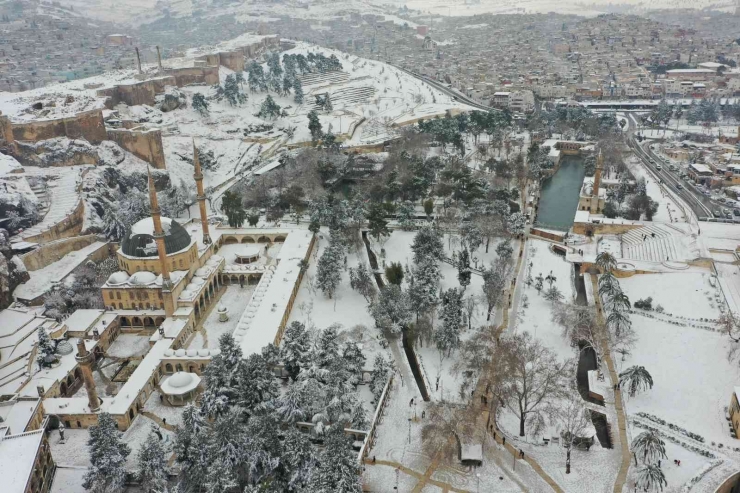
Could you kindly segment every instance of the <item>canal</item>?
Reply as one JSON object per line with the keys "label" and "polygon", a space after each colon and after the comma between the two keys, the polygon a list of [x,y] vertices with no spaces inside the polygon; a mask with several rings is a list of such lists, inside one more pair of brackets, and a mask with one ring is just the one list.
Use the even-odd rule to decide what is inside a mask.
{"label": "canal", "polygon": [[551,177],[543,181],[537,217],[535,224],[543,228],[568,231],[573,223],[579,200],[579,196],[585,174],[585,170],[580,156],[572,156],[566,155],[562,157],[559,170]]}

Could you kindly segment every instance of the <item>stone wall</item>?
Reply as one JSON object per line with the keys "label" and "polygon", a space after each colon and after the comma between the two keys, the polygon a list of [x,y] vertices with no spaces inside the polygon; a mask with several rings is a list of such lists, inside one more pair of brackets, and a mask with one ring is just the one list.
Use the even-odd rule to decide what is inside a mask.
{"label": "stone wall", "polygon": [[41,269],[57,261],[72,251],[77,251],[97,241],[96,234],[62,239],[47,243],[30,252],[20,256],[20,258],[28,271],[33,271]]}
{"label": "stone wall", "polygon": [[179,87],[190,85],[214,85],[219,84],[219,66],[209,66],[207,67],[192,67],[166,70],[168,74],[175,78],[176,86]]}
{"label": "stone wall", "polygon": [[565,233],[558,234],[542,230],[535,228],[530,229],[530,234],[544,238],[552,241],[561,242],[563,241]]}
{"label": "stone wall", "polygon": [[16,153],[17,150],[15,144],[15,140],[13,134],[12,125],[9,119],[0,113],[0,150],[5,150],[5,152],[12,155]]}
{"label": "stone wall", "polygon": [[108,140],[116,142],[120,147],[149,163],[157,169],[166,169],[165,158],[162,141],[161,131],[157,129],[146,130],[124,129],[108,129],[107,134]]}
{"label": "stone wall", "polygon": [[35,142],[54,138],[65,137],[72,139],[84,139],[93,144],[98,144],[107,139],[102,110],[97,109],[80,113],[74,116],[60,119],[37,121],[25,123],[15,123],[11,125],[14,140]]}
{"label": "stone wall", "polygon": [[155,102],[155,96],[164,93],[166,86],[175,86],[180,87],[193,84],[214,85],[219,83],[219,74],[218,65],[205,67],[193,67],[167,70],[167,74],[139,82],[118,85],[96,91],[98,96],[107,98],[105,104],[107,108],[112,109],[118,104],[122,102],[129,106],[142,105],[154,106]]}
{"label": "stone wall", "polygon": [[80,199],[73,213],[68,216],[63,220],[46,230],[38,234],[30,236],[22,236],[24,241],[35,243],[46,243],[60,239],[79,235],[82,231],[84,216],[84,202]]}

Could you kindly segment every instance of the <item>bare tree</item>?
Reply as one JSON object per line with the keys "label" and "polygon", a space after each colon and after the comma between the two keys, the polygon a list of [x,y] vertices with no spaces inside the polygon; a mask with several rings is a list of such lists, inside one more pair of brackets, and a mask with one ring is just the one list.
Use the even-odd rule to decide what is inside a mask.
{"label": "bare tree", "polygon": [[[570,474],[571,470],[571,453],[573,446],[589,438],[584,436],[591,430],[590,412],[586,407],[582,398],[576,388],[571,388],[570,391],[564,399],[556,405],[552,406],[550,413],[551,419],[559,424],[561,428],[561,434],[562,444],[566,451],[566,474]],[[592,435],[589,440],[594,440]]]}
{"label": "bare tree", "polygon": [[573,376],[573,360],[558,361],[554,352],[544,346],[526,331],[500,340],[498,357],[494,360],[495,372],[501,375],[501,379],[492,389],[500,404],[516,415],[520,422],[519,435],[525,436],[525,423],[529,415],[540,410],[549,400],[562,396],[568,379]]}
{"label": "bare tree", "polygon": [[458,452],[458,442],[463,442],[474,438],[481,433],[480,427],[476,425],[476,418],[479,414],[479,410],[474,406],[466,406],[435,402],[430,404],[426,408],[426,420],[421,432],[423,452],[430,457],[440,454],[444,457],[450,458]]}

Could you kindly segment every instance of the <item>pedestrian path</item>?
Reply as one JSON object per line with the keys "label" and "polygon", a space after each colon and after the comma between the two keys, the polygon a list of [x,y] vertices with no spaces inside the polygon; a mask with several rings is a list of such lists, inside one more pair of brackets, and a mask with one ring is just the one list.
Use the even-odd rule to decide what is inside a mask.
{"label": "pedestrian path", "polygon": [[[621,446],[621,457],[620,468],[614,486],[613,493],[622,493],[623,488],[627,478],[631,461],[629,446],[626,428],[626,418],[621,391],[618,387],[614,391],[618,428],[619,439]],[[613,360],[611,356],[611,351],[607,339],[603,338],[602,343],[604,351],[604,360],[606,361],[613,386],[619,383],[618,377]],[[595,298],[599,323],[605,326],[600,296],[596,295]],[[598,294],[598,285],[597,276],[591,276],[591,281],[593,285],[593,292]]]}

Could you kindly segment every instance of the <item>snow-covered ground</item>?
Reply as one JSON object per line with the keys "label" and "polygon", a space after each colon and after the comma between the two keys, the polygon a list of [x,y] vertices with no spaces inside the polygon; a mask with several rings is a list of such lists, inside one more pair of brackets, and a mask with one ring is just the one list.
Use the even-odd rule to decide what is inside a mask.
{"label": "snow-covered ground", "polygon": [[[199,349],[204,348],[215,349],[219,347],[219,339],[224,333],[232,334],[236,327],[242,314],[248,305],[252,295],[256,286],[252,285],[246,285],[241,288],[238,284],[226,286],[225,290],[217,304],[211,311],[202,326],[202,330],[207,334],[207,343],[199,331],[188,346],[189,349]],[[219,322],[218,306],[222,305],[229,310],[229,320],[225,322]]]}
{"label": "snow-covered ground", "polygon": [[[419,343],[416,348],[416,353],[422,368],[430,394],[434,400],[460,401],[459,390],[463,379],[461,374],[453,372],[453,367],[457,361],[455,354],[449,355],[440,352],[434,344]],[[373,248],[379,259],[381,269],[394,261],[411,268],[413,264],[413,253],[411,248],[416,232],[396,230],[389,237],[379,242],[372,241]],[[465,290],[464,298],[475,297],[476,305],[473,315],[471,327],[476,327],[486,322],[486,305],[481,299],[483,295],[483,277],[474,271],[470,283]],[[471,254],[471,266],[481,268],[489,268],[491,263],[497,256],[495,250],[501,240],[492,240],[486,253],[484,244]],[[457,268],[447,262],[439,262],[442,277],[440,283],[440,290],[460,287]],[[459,236],[444,235],[443,242],[446,257],[451,258],[453,253],[459,250]],[[465,340],[472,335],[466,323],[460,339]],[[439,324],[441,320],[435,320],[435,328]]]}
{"label": "snow-covered ground", "polygon": [[[575,298],[573,266],[551,250],[551,243],[543,240],[528,239],[525,262],[522,266],[525,281],[529,272],[534,281],[531,286],[521,285],[522,300],[526,295],[526,303],[519,303],[514,322],[510,329],[512,333],[527,331],[537,338],[547,347],[556,353],[559,359],[575,358],[577,354],[577,348],[571,347],[569,343],[562,335],[562,328],[552,322],[553,303],[545,299],[535,288],[536,278],[540,275],[545,278],[552,273],[556,280],[551,284],[557,288],[563,296],[563,303],[573,303]],[[544,281],[543,293],[550,285],[549,281]]]}
{"label": "snow-covered ground", "polygon": [[106,351],[107,356],[118,358],[124,358],[141,357],[145,355],[150,348],[148,335],[143,335],[123,333],[119,335]]}
{"label": "snow-covered ground", "polygon": [[[718,317],[723,299],[718,296],[718,290],[710,284],[710,273],[667,273],[621,279],[619,284],[632,301],[649,296],[653,297],[653,306],[662,305],[664,313],[634,311],[630,318],[638,340],[625,357],[615,355],[615,363],[618,372],[634,365],[644,366],[653,378],[654,387],[633,397],[626,397],[625,408],[631,423],[627,434],[633,437],[644,431],[644,425],[656,427],[665,437],[668,460],[663,460],[663,469],[669,484],[669,491],[685,491],[680,488],[690,479],[715,463],[713,459],[702,456],[670,441],[670,437],[707,451],[726,463],[724,468],[736,463],[740,455],[727,449],[738,447],[738,441],[730,436],[728,422],[725,417],[732,393],[740,376],[737,363],[727,360],[729,337],[717,331],[712,320]],[[712,491],[721,478],[710,474],[695,487],[700,491]],[[672,429],[668,425],[676,426],[703,437],[705,442],[695,441]],[[637,413],[646,413],[666,422],[664,426],[651,419]],[[679,467],[673,463],[676,458],[682,462]]]}
{"label": "snow-covered ground", "polygon": [[312,286],[315,278],[318,260],[328,244],[327,236],[322,234],[296,297],[288,323],[298,321],[305,324],[310,331],[322,330],[334,324],[339,324],[339,336],[341,341],[350,340],[359,344],[366,359],[366,368],[371,368],[376,354],[382,354],[388,359],[387,350],[380,345],[384,340],[368,310],[368,303],[361,294],[351,289],[349,279],[348,268],[356,267],[362,261],[369,267],[369,263],[364,247],[348,254],[346,268],[342,273],[342,280],[332,300]]}

